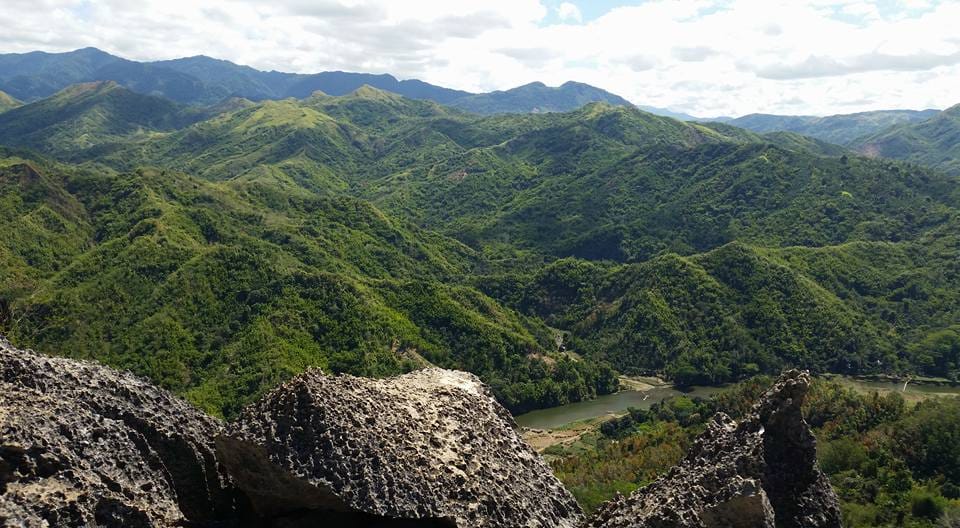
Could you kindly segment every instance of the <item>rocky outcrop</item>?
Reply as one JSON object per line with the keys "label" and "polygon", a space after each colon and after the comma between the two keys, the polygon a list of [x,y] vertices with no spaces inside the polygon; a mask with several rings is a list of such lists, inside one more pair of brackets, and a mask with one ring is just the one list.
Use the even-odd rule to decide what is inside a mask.
{"label": "rocky outcrop", "polygon": [[246,410],[241,420],[229,428],[179,399],[137,377],[89,362],[49,357],[14,348],[0,337],[0,526],[212,527],[387,526],[481,526],[574,527],[582,519],[578,506],[538,455],[520,441],[509,415],[474,375],[435,369],[385,380],[327,376],[313,370],[294,379]]}
{"label": "rocky outcrop", "polygon": [[222,425],[181,400],[139,378],[88,362],[42,356],[29,351],[16,350],[0,337],[0,526],[171,526],[186,523],[205,523],[234,518],[240,500],[216,456],[213,439],[222,431]]}
{"label": "rocky outcrop", "polygon": [[581,524],[581,512],[572,496],[553,475],[542,459],[518,437],[511,415],[493,399],[488,389],[472,374],[432,368],[393,378],[376,380],[347,376],[330,377],[314,369],[283,385],[246,410],[217,445],[241,488],[247,490],[256,510],[267,515],[278,515],[277,506],[292,510],[320,505],[335,510],[346,507],[391,518],[430,519],[440,525],[467,527],[573,527]]}
{"label": "rocky outcrop", "polygon": [[[581,510],[541,458],[519,438],[512,419],[474,375],[434,368],[382,380],[326,375],[315,369],[292,379],[250,407],[229,427],[140,378],[89,362],[47,357],[13,348],[0,336],[0,527],[233,527],[382,526],[574,528],[582,523]],[[653,527],[746,527],[821,528],[841,526],[836,497],[816,465],[814,439],[799,412],[810,378],[796,371],[785,374],[739,424],[719,413],[682,463],[651,485],[602,506],[588,526],[598,528]]]}
{"label": "rocky outcrop", "polygon": [[842,526],[837,499],[826,477],[817,467],[815,441],[801,414],[800,407],[810,383],[809,374],[791,370],[784,374],[753,408],[752,413],[738,423],[720,412],[681,463],[655,482],[626,497],[620,497],[602,506],[588,525],[594,528],[721,528],[824,528]]}

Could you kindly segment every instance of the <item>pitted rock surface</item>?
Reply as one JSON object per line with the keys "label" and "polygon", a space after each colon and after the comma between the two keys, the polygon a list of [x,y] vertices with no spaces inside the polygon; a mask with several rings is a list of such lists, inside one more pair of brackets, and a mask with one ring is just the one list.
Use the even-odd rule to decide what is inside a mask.
{"label": "pitted rock surface", "polygon": [[837,499],[826,477],[817,466],[815,440],[799,410],[810,383],[809,374],[793,370],[785,373],[754,407],[750,415],[738,423],[719,412],[681,463],[655,482],[634,492],[628,497],[619,497],[602,506],[587,525],[593,528],[724,528],[829,528],[841,526],[841,517]]}
{"label": "pitted rock surface", "polygon": [[49,357],[16,349],[0,336],[0,526],[175,526],[185,522],[204,523],[234,518],[237,495],[230,485],[223,466],[217,462],[213,440],[222,430],[221,424],[179,399],[134,376],[88,362]]}
{"label": "pitted rock surface", "polygon": [[[312,369],[279,387],[257,403],[248,407],[231,427],[229,436],[218,440],[222,457],[231,468],[257,467],[246,475],[237,470],[238,486],[249,490],[254,507],[261,510],[277,505],[269,496],[259,501],[255,489],[292,490],[287,495],[322,501],[329,491],[349,507],[381,516],[412,519],[427,518],[459,527],[573,527],[582,523],[581,511],[572,496],[552,474],[548,466],[516,433],[512,417],[494,400],[489,390],[472,374],[432,368],[393,378],[377,380],[345,376],[331,377]],[[273,480],[269,466],[298,477],[298,483]],[[303,488],[304,482],[317,489],[316,493]],[[259,463],[256,446],[262,446]]]}

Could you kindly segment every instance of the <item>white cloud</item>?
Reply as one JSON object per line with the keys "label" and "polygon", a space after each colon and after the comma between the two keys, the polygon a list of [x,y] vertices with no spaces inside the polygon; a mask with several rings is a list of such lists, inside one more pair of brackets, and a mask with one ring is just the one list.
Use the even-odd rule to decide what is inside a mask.
{"label": "white cloud", "polygon": [[960,51],[945,55],[922,52],[909,55],[892,55],[880,53],[870,53],[851,57],[839,58],[819,56],[810,56],[798,63],[778,63],[762,66],[754,70],[759,77],[777,80],[782,80],[839,76],[855,73],[878,71],[922,71],[942,66],[960,63]]}
{"label": "white cloud", "polygon": [[947,107],[960,101],[955,83],[960,76],[960,41],[955,26],[960,17],[960,2],[909,0],[879,3],[853,0],[649,0],[641,4],[620,6],[600,16],[584,16],[574,4],[521,0],[278,0],[268,3],[249,0],[1,0],[0,17],[6,23],[0,35],[0,52],[61,51],[92,45],[140,61],[204,54],[264,69],[310,72],[335,69],[387,73],[471,91],[503,89],[538,80],[554,86],[573,79],[605,88],[640,104],[668,107],[700,115],[739,114],[754,112],[794,112],[820,114],[887,108]]}
{"label": "white cloud", "polygon": [[557,11],[559,19],[565,21],[582,22],[582,15],[580,9],[574,4],[567,2],[563,2],[558,6]]}

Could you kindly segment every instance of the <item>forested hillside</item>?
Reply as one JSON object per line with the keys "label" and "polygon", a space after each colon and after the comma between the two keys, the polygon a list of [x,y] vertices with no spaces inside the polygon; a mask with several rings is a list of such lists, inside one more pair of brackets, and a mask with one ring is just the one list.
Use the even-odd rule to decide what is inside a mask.
{"label": "forested hillside", "polygon": [[960,104],[942,111],[932,110],[915,111],[907,110],[878,111],[822,117],[755,114],[722,121],[728,125],[733,125],[761,133],[790,132],[801,134],[851,149],[866,157],[898,159],[937,169],[954,176],[960,174],[960,151],[957,146],[960,142]]}
{"label": "forested hillside", "polygon": [[792,116],[761,114],[751,114],[734,119],[724,120],[725,123],[762,133],[781,131],[793,132],[813,137],[825,141],[841,145],[848,145],[863,137],[877,133],[893,126],[917,123],[931,118],[937,114],[937,110],[883,110],[867,112],[835,115],[822,117],[812,116]]}
{"label": "forested hillside", "polygon": [[111,81],[104,81],[71,86],[46,99],[33,104],[17,107],[0,116],[0,144],[35,149],[65,158],[85,156],[84,151],[91,148],[103,149],[115,142],[155,131],[177,129],[204,118],[205,112],[198,109],[183,107],[166,99],[136,94]]}
{"label": "forested hillside", "polygon": [[187,107],[103,83],[76,87],[0,115],[7,143],[0,180],[3,231],[16,234],[0,242],[0,329],[18,344],[76,357],[92,357],[145,374],[217,413],[229,415],[266,388],[311,364],[336,372],[383,376],[429,363],[477,372],[513,412],[558,404],[616,390],[616,373],[660,373],[684,384],[734,380],[796,364],[819,372],[923,374],[955,378],[960,374],[958,272],[960,183],[935,170],[888,160],[869,159],[792,133],[762,135],[725,125],[686,123],[621,106],[597,102],[567,113],[477,115],[365,86],[347,95],[253,102],[235,98],[211,110]]}
{"label": "forested hillside", "polygon": [[860,138],[852,145],[863,154],[876,157],[885,157],[905,160],[937,168],[955,176],[960,175],[960,105],[956,105],[922,122],[906,124],[895,126],[872,135]]}
{"label": "forested hillside", "polygon": [[376,376],[397,373],[429,363],[469,370],[485,376],[507,405],[516,410],[564,402],[614,390],[617,382],[606,368],[561,359],[545,361],[553,349],[553,334],[538,321],[521,316],[457,280],[478,265],[477,253],[455,241],[389,218],[369,204],[344,196],[321,196],[267,178],[216,184],[178,173],[146,168],[129,173],[66,167],[50,161],[5,157],[0,172],[3,232],[13,234],[0,242],[3,272],[0,284],[0,326],[12,339],[67,356],[93,358],[144,374],[215,412],[231,415],[253,396],[311,365],[334,371]]}

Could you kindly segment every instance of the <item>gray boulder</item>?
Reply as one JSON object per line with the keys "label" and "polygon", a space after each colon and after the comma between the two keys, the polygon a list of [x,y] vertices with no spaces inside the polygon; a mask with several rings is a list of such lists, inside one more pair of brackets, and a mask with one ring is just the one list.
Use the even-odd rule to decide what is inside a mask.
{"label": "gray boulder", "polygon": [[239,499],[216,455],[213,439],[222,432],[222,425],[183,401],[137,377],[89,362],[49,357],[16,349],[0,336],[0,526],[172,526],[188,522],[203,523],[235,518]]}
{"label": "gray boulder", "polygon": [[333,510],[346,507],[385,517],[405,519],[429,519],[436,524],[463,527],[574,527],[582,523],[581,511],[573,497],[552,474],[547,464],[517,435],[511,415],[494,400],[489,390],[473,374],[432,368],[388,379],[369,379],[347,376],[331,377],[312,369],[281,386],[247,409],[217,443],[224,461],[261,514],[277,515],[277,495],[286,498],[288,511],[320,503]]}

